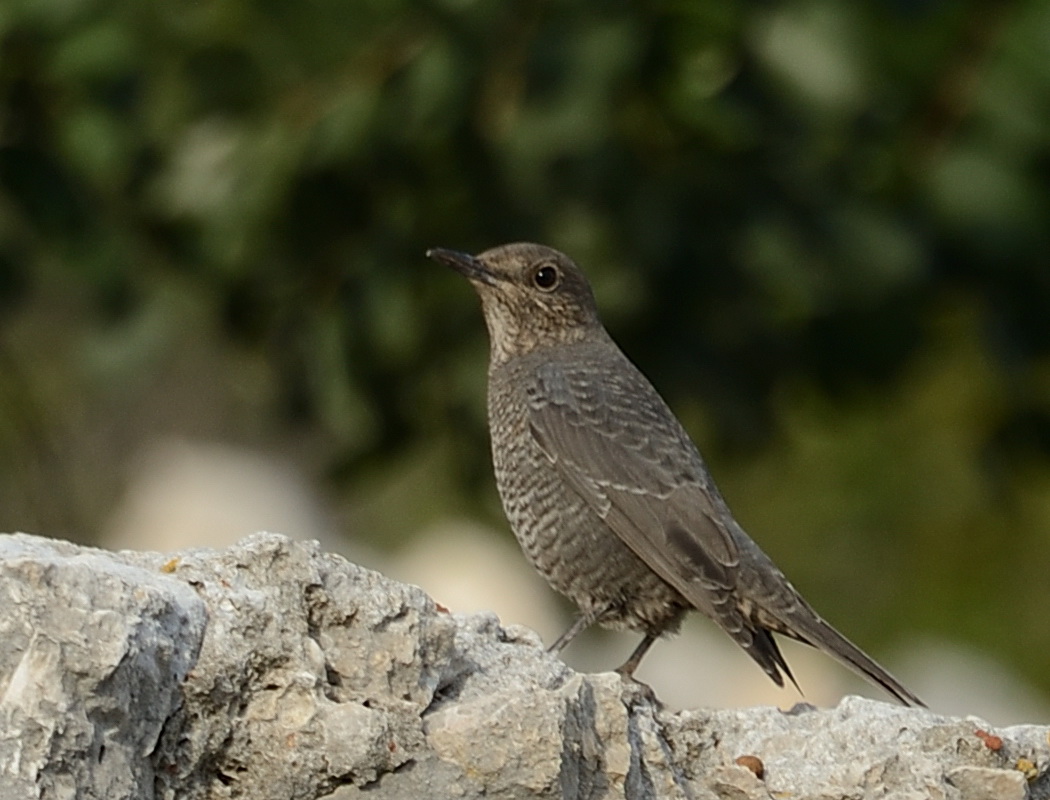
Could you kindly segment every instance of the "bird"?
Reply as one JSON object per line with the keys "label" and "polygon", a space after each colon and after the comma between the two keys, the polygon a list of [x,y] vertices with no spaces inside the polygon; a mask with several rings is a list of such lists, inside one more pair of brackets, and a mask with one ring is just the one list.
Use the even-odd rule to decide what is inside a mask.
{"label": "bird", "polygon": [[595,296],[582,270],[567,255],[541,244],[522,242],[495,247],[475,255],[442,248],[428,249],[426,256],[465,275],[479,296],[490,342],[487,404],[494,474],[503,509],[526,558],[554,589],[574,602],[581,613],[549,650],[558,653],[589,625],[643,633],[643,639],[617,671],[628,680],[656,639],[676,632],[686,612],[698,610],[721,628],[782,688],[785,677],[799,688],[773,634],[784,635],[825,652],[908,706],[925,706],[917,696],[822,618],[736,521],[692,439],[657,390],[615,343],[600,321]]}

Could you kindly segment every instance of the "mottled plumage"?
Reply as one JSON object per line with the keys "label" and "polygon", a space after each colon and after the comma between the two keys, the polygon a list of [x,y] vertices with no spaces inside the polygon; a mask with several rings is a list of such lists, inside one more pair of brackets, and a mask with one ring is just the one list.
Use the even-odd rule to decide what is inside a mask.
{"label": "mottled plumage", "polygon": [[652,385],[618,348],[601,325],[592,292],[582,272],[567,256],[539,244],[510,244],[474,256],[438,249],[427,254],[468,276],[480,296],[490,336],[489,420],[497,485],[508,520],[528,559],[556,590],[575,601],[583,615],[553,647],[558,650],[590,623],[641,631],[646,637],[620,670],[629,677],[656,637],[676,630],[685,611],[698,609],[728,633],[779,686],[791,674],[771,633],[781,633],[825,651],[909,705],[922,702],[815,613],[774,564],[737,524],[710,476],[695,445]]}

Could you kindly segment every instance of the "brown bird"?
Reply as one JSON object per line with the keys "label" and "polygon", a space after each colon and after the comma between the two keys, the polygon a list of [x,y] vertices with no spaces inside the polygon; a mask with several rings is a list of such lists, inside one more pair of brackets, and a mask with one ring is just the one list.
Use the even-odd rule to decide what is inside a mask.
{"label": "brown bird", "polygon": [[428,250],[427,256],[464,274],[479,293],[490,338],[488,413],[496,480],[505,513],[527,558],[555,589],[575,602],[582,614],[551,648],[556,653],[590,624],[642,632],[644,639],[617,672],[629,678],[657,637],[676,631],[685,612],[695,608],[711,619],[753,658],[779,687],[785,675],[798,687],[772,633],[782,634],[824,651],[878,685],[905,704],[924,705],[914,694],[820,617],[734,519],[690,437],[652,385],[615,344],[601,324],[592,292],[581,270],[565,254],[538,244],[518,243],[490,249],[477,256],[441,249]]}

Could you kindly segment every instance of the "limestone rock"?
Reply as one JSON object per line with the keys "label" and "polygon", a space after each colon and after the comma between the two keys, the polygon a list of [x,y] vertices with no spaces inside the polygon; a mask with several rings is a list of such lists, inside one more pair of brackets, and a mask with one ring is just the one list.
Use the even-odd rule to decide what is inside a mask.
{"label": "limestone rock", "polygon": [[223,551],[193,550],[172,555],[100,551],[27,535],[0,537],[0,798],[254,798],[585,798],[867,798],[972,800],[1050,798],[1048,728],[1030,725],[996,730],[982,722],[853,698],[825,711],[802,705],[786,713],[774,708],[667,712],[636,684],[624,685],[616,674],[579,675],[545,652],[536,636],[524,628],[502,627],[493,615],[455,616],[436,606],[423,592],[279,535],[257,534]]}

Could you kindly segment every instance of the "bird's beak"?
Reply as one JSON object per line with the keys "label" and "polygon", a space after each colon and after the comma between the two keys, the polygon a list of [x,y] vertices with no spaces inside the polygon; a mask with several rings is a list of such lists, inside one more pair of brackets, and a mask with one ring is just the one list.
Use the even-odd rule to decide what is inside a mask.
{"label": "bird's beak", "polygon": [[454,269],[471,280],[491,285],[496,283],[495,277],[480,260],[466,253],[440,248],[430,248],[426,253],[427,257]]}

